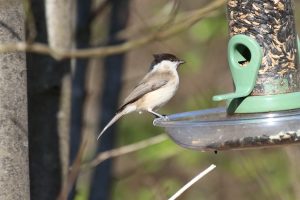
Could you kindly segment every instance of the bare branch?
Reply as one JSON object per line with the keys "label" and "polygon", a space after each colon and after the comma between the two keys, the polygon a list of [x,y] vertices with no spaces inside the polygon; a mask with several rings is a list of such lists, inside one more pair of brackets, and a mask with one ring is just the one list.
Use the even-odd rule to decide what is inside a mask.
{"label": "bare branch", "polygon": [[166,10],[166,6],[167,7],[173,6],[170,8],[168,8],[168,13],[162,12],[157,12],[153,18],[149,19],[141,19],[141,23],[140,25],[136,25],[136,24],[130,26],[125,29],[120,31],[117,33],[117,37],[121,39],[130,39],[136,37],[137,35],[146,34],[154,30],[158,29],[166,24],[170,26],[172,26],[178,17],[182,18],[182,16],[184,16],[188,14],[190,14],[190,12],[184,12],[184,14],[178,13],[179,9],[179,4],[177,0],[173,1],[171,1],[164,6],[161,10]]}
{"label": "bare branch", "polygon": [[80,170],[81,163],[83,156],[85,148],[86,148],[87,142],[88,141],[84,140],[81,143],[80,148],[76,157],[72,165],[69,170],[67,182],[63,186],[57,200],[63,200],[67,199],[68,195],[72,188],[79,174]]}
{"label": "bare branch", "polygon": [[98,154],[96,158],[90,162],[83,165],[81,169],[83,170],[87,170],[96,166],[102,162],[110,158],[112,158],[120,156],[137,151],[156,144],[163,142],[169,138],[164,134],[160,134],[160,135],[132,144],[124,146],[118,148],[103,152],[99,154]]}
{"label": "bare branch", "polygon": [[25,51],[35,53],[50,55],[56,59],[71,58],[101,57],[125,52],[144,45],[148,44],[153,41],[158,40],[162,40],[172,36],[186,30],[197,22],[204,17],[208,15],[213,11],[222,6],[227,0],[215,0],[206,6],[194,12],[190,15],[184,18],[175,24],[165,30],[164,29],[160,29],[148,34],[148,35],[135,39],[119,45],[110,46],[76,50],[72,50],[54,49],[45,44],[37,43],[33,43],[31,44],[23,42],[17,43],[7,44],[0,44],[0,53],[20,51]]}
{"label": "bare branch", "polygon": [[62,200],[66,199],[68,194],[73,186],[81,170],[87,170],[92,168],[96,166],[102,162],[110,158],[121,156],[130,153],[143,149],[156,144],[160,143],[164,141],[168,138],[165,134],[163,134],[147,139],[146,139],[136,143],[124,146],[104,152],[101,153],[97,155],[95,159],[90,162],[83,165],[81,165],[81,162],[85,148],[87,143],[86,140],[82,140],[78,153],[74,162],[70,168],[69,171],[67,184],[63,186],[59,196],[58,196],[57,200]]}
{"label": "bare branch", "polygon": [[213,164],[205,170],[200,173],[185,185],[179,190],[171,197],[167,200],[174,200],[178,198],[181,194],[189,188],[195,183],[207,174],[213,170],[216,166]]}
{"label": "bare branch", "polygon": [[104,1],[100,3],[101,4],[97,6],[95,10],[93,10],[89,17],[89,21],[91,22],[100,15],[104,13],[102,12],[107,8],[109,4],[109,0],[104,0]]}

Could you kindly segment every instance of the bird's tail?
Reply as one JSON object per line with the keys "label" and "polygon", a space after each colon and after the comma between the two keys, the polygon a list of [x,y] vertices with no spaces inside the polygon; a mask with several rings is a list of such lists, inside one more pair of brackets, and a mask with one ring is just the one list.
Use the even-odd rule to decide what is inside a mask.
{"label": "bird's tail", "polygon": [[135,110],[135,106],[129,106],[131,105],[127,106],[123,109],[116,113],[116,114],[103,129],[99,135],[98,134],[97,140],[99,140],[99,139],[106,130],[111,126],[119,119],[124,115],[134,111]]}

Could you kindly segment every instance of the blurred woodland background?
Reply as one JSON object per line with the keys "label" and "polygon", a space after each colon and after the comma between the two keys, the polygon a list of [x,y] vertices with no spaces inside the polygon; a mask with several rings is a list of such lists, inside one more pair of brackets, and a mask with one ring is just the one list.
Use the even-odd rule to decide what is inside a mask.
{"label": "blurred woodland background", "polygon": [[[11,51],[11,49],[26,50],[28,90],[28,100],[30,195],[33,200],[73,199],[80,200],[116,200],[123,199],[128,200],[167,199],[189,180],[212,163],[218,167],[206,177],[194,185],[178,199],[189,200],[201,199],[210,200],[231,200],[235,199],[252,200],[293,200],[300,199],[300,150],[299,146],[220,152],[216,155],[212,152],[198,152],[185,149],[177,145],[163,134],[164,129],[152,126],[153,116],[146,113],[140,115],[136,113],[126,116],[104,134],[100,141],[96,141],[96,137],[100,130],[112,117],[123,99],[135,85],[148,71],[153,53],[170,52],[187,62],[179,70],[181,82],[177,94],[160,112],[166,114],[210,108],[223,105],[211,101],[213,95],[233,90],[231,77],[227,63],[227,44],[228,38],[226,14],[226,0],[187,0],[183,1],[161,0],[143,1],[137,0],[12,0],[16,5],[23,3],[25,10],[26,42],[19,46],[0,46],[0,52]],[[300,0],[295,0],[295,15],[298,31],[300,26]],[[75,49],[93,49],[89,51],[75,51]]]}

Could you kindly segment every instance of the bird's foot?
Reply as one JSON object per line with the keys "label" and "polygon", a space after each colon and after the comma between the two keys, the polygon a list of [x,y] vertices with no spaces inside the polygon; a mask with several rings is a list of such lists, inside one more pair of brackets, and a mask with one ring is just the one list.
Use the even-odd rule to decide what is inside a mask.
{"label": "bird's foot", "polygon": [[163,115],[163,119],[166,121],[169,121],[169,119],[167,115]]}
{"label": "bird's foot", "polygon": [[155,119],[154,118],[153,124],[155,127],[156,123],[154,123],[158,120],[167,121],[169,121],[169,119],[167,115],[161,115],[157,116],[159,115],[154,115]]}
{"label": "bird's foot", "polygon": [[166,115],[162,115],[153,111],[154,110],[148,109],[148,112],[152,113],[155,117],[155,118],[159,118],[163,119],[168,120],[168,117]]}
{"label": "bird's foot", "polygon": [[164,114],[161,115],[157,116],[159,115],[155,115],[154,114],[155,118],[159,118],[165,120],[165,121],[169,120],[168,116]]}

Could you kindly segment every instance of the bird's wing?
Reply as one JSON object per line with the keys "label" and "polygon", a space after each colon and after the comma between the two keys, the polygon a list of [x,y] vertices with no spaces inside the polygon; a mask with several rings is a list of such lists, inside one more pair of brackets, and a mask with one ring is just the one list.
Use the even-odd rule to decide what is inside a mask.
{"label": "bird's wing", "polygon": [[[121,110],[127,105],[135,101],[146,94],[150,92],[158,89],[163,86],[167,84],[167,83],[170,79],[170,73],[162,73],[158,75],[158,74],[151,73],[143,78],[142,80],[134,89],[124,101],[120,109]],[[155,79],[154,77],[155,75]]]}

